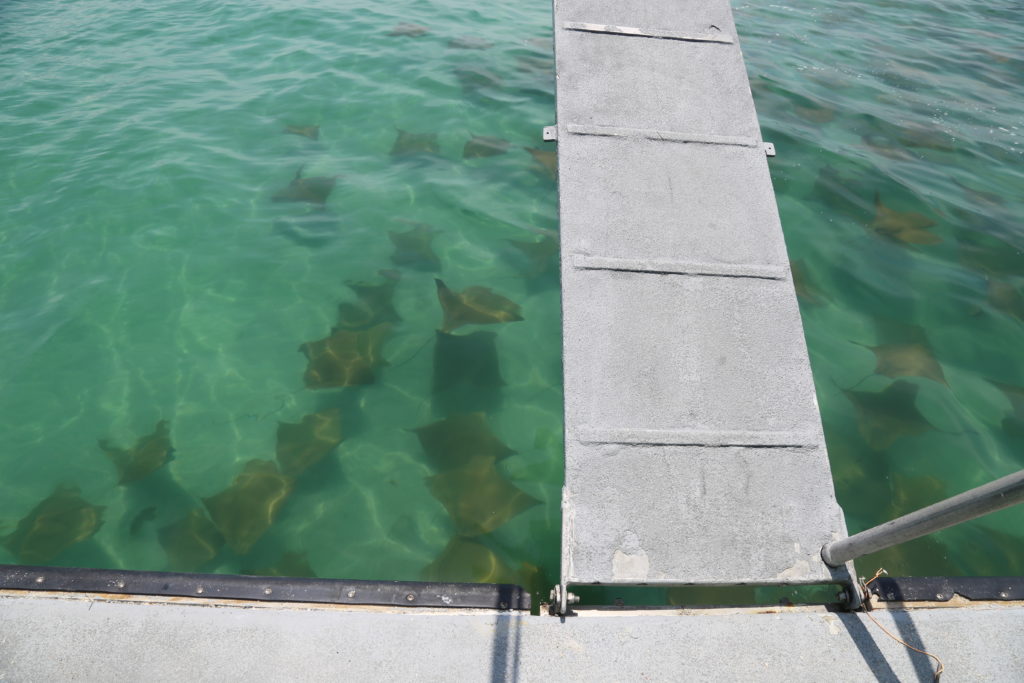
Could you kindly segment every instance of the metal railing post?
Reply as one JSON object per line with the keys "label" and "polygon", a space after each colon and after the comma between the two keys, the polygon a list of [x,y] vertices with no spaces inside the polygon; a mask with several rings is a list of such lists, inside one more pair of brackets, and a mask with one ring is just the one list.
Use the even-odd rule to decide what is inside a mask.
{"label": "metal railing post", "polygon": [[846,538],[826,544],[821,548],[821,557],[827,565],[837,567],[853,559],[987,514],[1019,503],[1024,502],[1024,469],[1017,472]]}

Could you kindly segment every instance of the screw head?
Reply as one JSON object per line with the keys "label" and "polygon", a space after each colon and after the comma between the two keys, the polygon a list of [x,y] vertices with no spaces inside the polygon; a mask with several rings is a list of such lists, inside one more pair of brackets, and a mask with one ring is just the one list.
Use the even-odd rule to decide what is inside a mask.
{"label": "screw head", "polygon": [[349,590],[347,593],[347,597],[350,598],[354,598],[356,594],[356,591],[354,590]]}
{"label": "screw head", "polygon": [[45,579],[43,576],[38,576],[37,578],[36,576],[35,582],[38,584],[44,583]]}
{"label": "screw head", "polygon": [[414,593],[410,593],[406,595],[406,600],[410,602],[415,601],[416,597]]}
{"label": "screw head", "polygon": [[266,587],[263,591],[265,595],[271,595],[273,591],[272,590],[270,587]]}
{"label": "screw head", "polygon": [[198,594],[202,594],[204,591],[204,590],[203,586],[198,586],[196,589],[196,593]]}

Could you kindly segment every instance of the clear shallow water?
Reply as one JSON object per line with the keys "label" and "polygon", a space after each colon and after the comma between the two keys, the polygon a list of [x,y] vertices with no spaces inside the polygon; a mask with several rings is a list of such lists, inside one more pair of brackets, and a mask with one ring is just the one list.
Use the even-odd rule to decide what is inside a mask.
{"label": "clear shallow water", "polygon": [[[478,10],[474,4],[453,1],[386,4],[297,2],[135,3],[5,3],[0,10],[0,260],[0,434],[0,533],[9,534],[60,486],[67,486],[46,509],[66,532],[11,539],[0,550],[0,562],[231,572],[261,570],[372,579],[516,580],[535,587],[550,582],[522,562],[557,575],[561,449],[560,311],[554,253],[532,262],[508,240],[535,242],[558,226],[554,181],[523,147],[540,147],[540,130],[554,115],[548,5]],[[339,320],[339,303],[358,299],[346,282],[394,283],[394,315],[371,385],[307,389],[302,344],[326,338]],[[435,379],[435,336],[442,320],[434,277],[455,291],[484,286],[520,305],[522,321],[460,327],[455,334],[491,331],[504,385],[452,389],[439,401],[432,386],[458,370],[450,359]],[[491,430],[514,454],[433,488],[488,491],[514,515],[473,525],[488,505],[450,516],[427,480],[443,469],[428,460],[413,430],[474,406],[477,400]],[[205,500],[229,488],[251,460],[275,461],[278,424],[340,410],[342,445],[288,485],[268,464],[232,501],[221,527],[227,546],[209,528]],[[118,486],[118,470],[97,441],[128,450],[161,420],[167,420],[174,458],[137,482]],[[430,224],[439,264],[394,262],[390,232],[407,232],[419,223]],[[300,171],[303,177],[338,177],[324,204],[271,201]],[[473,134],[497,137],[510,143],[504,154],[464,160],[463,147]],[[393,156],[398,130],[436,135],[423,154]],[[267,533],[237,528],[230,516],[273,517]],[[389,35],[402,21],[427,27],[423,36]],[[320,126],[318,140],[283,132],[289,126]],[[487,50],[448,45],[460,35],[487,42]],[[485,341],[482,350],[464,352],[467,363],[493,360]],[[472,537],[434,563],[458,532]],[[191,518],[178,536],[164,530]]]}
{"label": "clear shallow water", "polygon": [[[1024,386],[1024,233],[1021,222],[1024,211],[1024,6],[1018,1],[897,3],[877,1],[839,3],[737,3],[734,8],[763,134],[779,148],[771,166],[789,252],[802,285],[800,303],[837,491],[851,534],[1024,467],[1024,405],[1014,387]],[[878,565],[903,575],[1024,575],[1024,509],[1017,507],[857,561],[860,573],[871,574]],[[889,396],[903,397],[889,402],[878,395],[902,381]],[[894,216],[876,208],[876,194],[883,206],[902,213]],[[883,425],[879,411],[894,419]],[[874,374],[878,365],[892,375]]]}
{"label": "clear shallow water", "polygon": [[[0,434],[0,534],[9,533],[61,484],[79,487],[81,500],[103,508],[100,530],[49,559],[49,564],[171,569],[160,531],[187,518],[200,545],[212,535],[189,515],[207,516],[202,500],[226,490],[250,460],[274,460],[278,423],[338,408],[344,441],[332,456],[300,475],[267,529],[244,554],[225,548],[197,567],[205,571],[267,570],[351,578],[517,580],[537,589],[557,577],[561,467],[560,333],[557,287],[506,240],[535,241],[557,225],[555,185],[522,147],[538,147],[539,128],[553,121],[549,5],[489,8],[451,1],[389,4],[252,3],[166,4],[158,8],[108,3],[6,3],[0,10],[0,246]],[[839,496],[852,532],[1020,468],[1024,410],[1004,384],[1024,386],[1021,356],[1021,236],[1022,10],[1019,3],[901,5],[867,2],[832,6],[748,4],[735,7],[761,124],[780,152],[771,163],[790,254],[801,277],[801,305]],[[452,404],[433,393],[435,331],[442,322],[433,277],[455,289],[484,285],[522,305],[523,321],[457,330],[494,332],[504,387],[466,394],[487,410],[491,430],[515,453],[497,465],[501,478],[540,502],[466,544],[448,545],[460,530],[427,483],[438,471],[410,430],[437,421]],[[379,269],[397,269],[394,320],[373,385],[341,389],[304,389],[301,344],[325,338],[339,319],[338,303],[357,298],[345,282],[387,283]],[[862,573],[879,564],[902,574],[1021,574],[1023,514],[1015,509],[861,561]],[[118,472],[97,441],[128,449],[160,420],[167,420],[175,458],[138,482],[118,486]],[[917,387],[909,425],[863,430],[853,400],[865,404],[899,379]],[[441,272],[395,264],[388,232],[410,230],[409,221],[432,225]],[[871,346],[919,344],[918,363],[940,379],[877,376]],[[340,176],[324,207],[270,201],[301,169],[304,177]],[[440,153],[393,159],[396,129],[436,134]],[[509,140],[507,154],[463,160],[463,145],[475,133]],[[65,492],[65,525],[89,532],[93,511]],[[886,207],[929,217],[876,222],[875,192]],[[285,125],[320,125],[318,141],[282,132]],[[426,26],[425,36],[388,36],[402,21]],[[448,46],[460,35],[493,43],[484,51]],[[18,562],[17,554],[0,546],[0,562]]]}

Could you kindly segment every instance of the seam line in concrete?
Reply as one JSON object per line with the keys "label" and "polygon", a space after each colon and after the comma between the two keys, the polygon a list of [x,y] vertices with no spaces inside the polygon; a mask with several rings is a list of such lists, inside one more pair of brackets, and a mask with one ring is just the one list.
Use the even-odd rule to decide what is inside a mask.
{"label": "seam line in concrete", "polygon": [[646,29],[631,27],[582,22],[564,22],[562,26],[564,30],[594,33],[601,33],[617,35],[682,41],[689,42],[701,42],[725,44],[733,44],[733,37],[725,35],[705,33],[701,34],[690,34],[678,31],[662,29]]}
{"label": "seam line in concrete", "polygon": [[572,258],[573,267],[582,270],[606,270],[658,274],[674,274],[700,276],[750,278],[776,280],[786,280],[788,269],[783,266],[752,264],[693,263],[648,259],[628,259],[574,254]]}
{"label": "seam line in concrete", "polygon": [[819,446],[814,435],[808,433],[781,431],[724,431],[702,430],[658,430],[621,428],[617,429],[604,429],[583,427],[577,430],[577,440],[582,443],[599,444],[666,445],[716,447],[791,448],[813,448]]}
{"label": "seam line in concrete", "polygon": [[668,142],[749,147],[757,147],[759,143],[755,138],[744,136],[730,136],[691,134],[664,130],[592,125],[574,124],[568,123],[566,127],[567,132],[572,134],[608,137],[637,138]]}

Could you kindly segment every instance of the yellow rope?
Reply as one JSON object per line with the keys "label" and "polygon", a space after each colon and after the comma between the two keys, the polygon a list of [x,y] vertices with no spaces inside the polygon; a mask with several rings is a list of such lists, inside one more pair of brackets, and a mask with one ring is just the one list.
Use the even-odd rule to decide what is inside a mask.
{"label": "yellow rope", "polygon": [[883,626],[868,612],[867,607],[868,586],[881,575],[889,573],[883,568],[879,568],[871,579],[861,583],[865,594],[865,602],[861,605],[865,615],[888,636],[908,648],[912,650],[925,655],[935,660],[938,666],[934,674],[934,681],[938,681],[944,670],[944,666],[940,658],[935,655],[911,645],[894,635]]}

